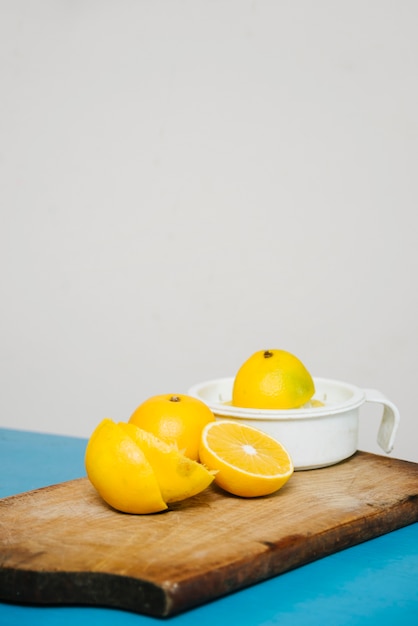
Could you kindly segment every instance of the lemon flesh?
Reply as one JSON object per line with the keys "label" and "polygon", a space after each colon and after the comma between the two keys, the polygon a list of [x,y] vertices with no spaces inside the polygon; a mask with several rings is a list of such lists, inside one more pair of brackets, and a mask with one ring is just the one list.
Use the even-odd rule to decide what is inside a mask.
{"label": "lemon flesh", "polygon": [[203,430],[200,450],[201,461],[210,469],[216,472],[215,481],[221,488],[235,495],[248,498],[269,495],[279,490],[289,479],[294,471],[292,459],[286,449],[276,440],[258,429],[231,420],[220,420],[212,424],[207,425]]}

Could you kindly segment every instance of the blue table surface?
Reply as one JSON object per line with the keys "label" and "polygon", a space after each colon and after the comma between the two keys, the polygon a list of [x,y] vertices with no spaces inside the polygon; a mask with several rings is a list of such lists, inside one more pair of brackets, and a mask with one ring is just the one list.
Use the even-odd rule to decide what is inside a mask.
{"label": "blue table surface", "polygon": [[[418,626],[418,524],[414,524],[319,560],[315,562],[187,612],[164,620],[113,609],[90,607],[51,607],[25,606],[0,603],[0,626],[48,624],[70,625],[157,626],[165,622],[173,626],[218,626],[234,624],[241,626],[323,626],[356,625],[389,624]],[[86,440],[70,437],[0,428],[0,498],[48,485],[84,476],[84,455]]]}

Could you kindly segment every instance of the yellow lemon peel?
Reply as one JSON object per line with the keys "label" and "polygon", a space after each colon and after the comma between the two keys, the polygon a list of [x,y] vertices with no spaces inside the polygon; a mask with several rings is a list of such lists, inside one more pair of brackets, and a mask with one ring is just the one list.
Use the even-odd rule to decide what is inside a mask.
{"label": "yellow lemon peel", "polygon": [[201,464],[185,457],[175,447],[167,444],[151,434],[132,424],[121,422],[117,423],[106,417],[97,427],[88,441],[85,456],[85,466],[89,480],[104,500],[115,509],[126,513],[141,514],[154,513],[168,509],[168,503],[182,500],[202,492],[213,480],[213,474]]}
{"label": "yellow lemon peel", "polygon": [[315,391],[313,378],[302,362],[294,355],[284,350],[260,350],[245,361],[238,371],[234,380],[232,398],[232,405],[243,408],[272,409],[291,409],[301,407],[311,399]]}

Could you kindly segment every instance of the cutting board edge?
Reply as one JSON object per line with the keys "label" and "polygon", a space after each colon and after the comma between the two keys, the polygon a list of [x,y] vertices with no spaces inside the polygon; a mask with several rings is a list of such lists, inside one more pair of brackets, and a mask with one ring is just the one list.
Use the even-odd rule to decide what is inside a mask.
{"label": "cutting board edge", "polygon": [[104,572],[56,571],[37,571],[26,569],[2,568],[0,572],[0,601],[19,605],[42,606],[84,606],[113,608],[156,617],[164,617],[170,615],[170,608],[167,596],[164,589],[157,584],[130,576]]}
{"label": "cutting board edge", "polygon": [[46,485],[25,491],[12,494],[0,498],[0,504],[3,506],[10,502],[32,496],[37,493],[42,493],[48,491],[52,491],[60,489],[63,486],[67,484],[82,482],[89,482],[88,476],[84,475],[85,476],[80,476],[64,481],[57,483]]}

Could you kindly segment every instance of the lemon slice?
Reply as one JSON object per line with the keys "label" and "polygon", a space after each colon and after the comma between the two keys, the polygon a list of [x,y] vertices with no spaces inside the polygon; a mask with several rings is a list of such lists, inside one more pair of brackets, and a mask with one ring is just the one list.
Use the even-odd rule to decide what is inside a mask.
{"label": "lemon slice", "polygon": [[215,477],[215,483],[225,490],[233,494],[244,497],[254,497],[268,495],[280,489],[289,479],[294,471],[293,463],[290,456],[284,447],[277,441],[258,429],[230,420],[222,420],[210,423],[203,429],[201,443],[199,452],[201,461],[209,469],[216,472]]}
{"label": "lemon slice", "polygon": [[182,500],[202,492],[213,480],[213,474],[201,464],[186,457],[173,446],[167,444],[150,433],[144,431],[135,425],[127,423],[116,423],[106,417],[97,427],[90,438],[86,449],[85,464],[88,478],[104,500],[115,509],[126,513],[143,514],[159,512],[168,508],[168,503]]}
{"label": "lemon slice", "polygon": [[214,476],[201,464],[192,460],[178,451],[176,446],[170,445],[148,432],[130,423],[120,423],[119,425],[133,440],[143,452],[153,469],[164,501],[168,503],[182,500],[195,495],[206,489],[213,480]]}
{"label": "lemon slice", "polygon": [[155,473],[144,453],[134,441],[119,426],[109,419],[105,419],[97,427],[90,438],[85,452],[85,464],[88,478],[103,499],[112,507],[122,512],[138,514],[153,513],[167,509],[167,504],[163,499]]}

